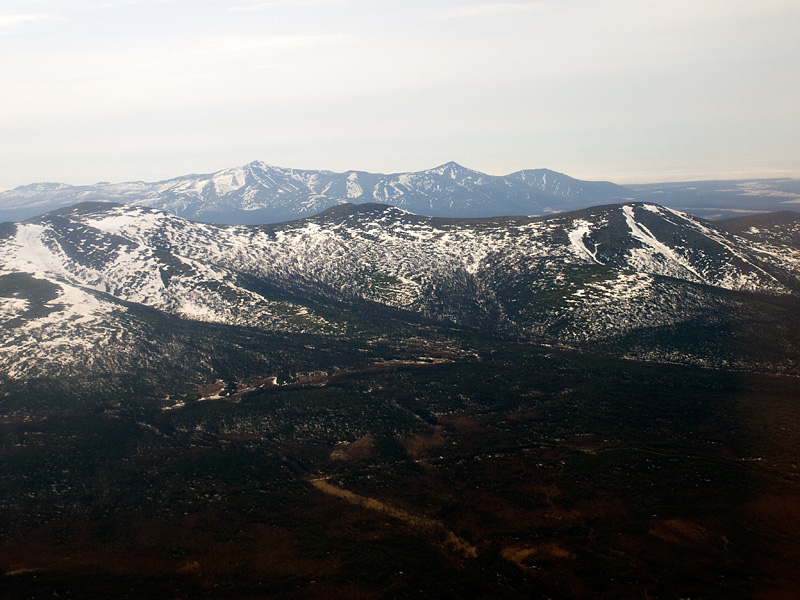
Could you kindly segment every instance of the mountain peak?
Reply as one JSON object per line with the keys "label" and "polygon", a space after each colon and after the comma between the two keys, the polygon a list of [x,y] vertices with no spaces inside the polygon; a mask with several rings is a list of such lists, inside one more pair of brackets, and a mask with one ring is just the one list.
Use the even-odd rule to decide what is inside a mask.
{"label": "mountain peak", "polygon": [[450,161],[427,171],[384,174],[350,170],[343,173],[277,167],[257,160],[246,165],[222,170],[209,174],[188,175],[152,183],[143,182],[88,186],[41,185],[0,194],[0,220],[21,220],[82,201],[113,201],[159,209],[191,220],[225,224],[261,224],[291,220],[315,214],[345,201],[358,203],[375,202],[389,204],[419,215],[457,218],[520,215],[538,215],[580,208],[593,204],[619,201],[632,194],[624,188],[609,183],[603,188],[551,172],[544,177],[512,175],[504,177],[487,175]]}
{"label": "mountain peak", "polygon": [[260,160],[256,160],[247,164],[242,168],[249,169],[254,169],[254,168],[262,170],[270,170],[275,168],[274,166]]}
{"label": "mountain peak", "polygon": [[471,172],[475,172],[453,161],[450,161],[427,171],[424,173],[440,175],[448,175],[454,178],[464,173]]}

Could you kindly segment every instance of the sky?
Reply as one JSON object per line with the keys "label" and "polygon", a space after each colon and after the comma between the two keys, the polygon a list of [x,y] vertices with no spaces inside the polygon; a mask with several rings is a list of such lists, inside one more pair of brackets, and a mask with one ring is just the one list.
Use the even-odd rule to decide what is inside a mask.
{"label": "sky", "polygon": [[549,168],[582,179],[634,183],[756,177],[800,177],[800,2],[795,0],[557,0],[494,2],[451,0],[1,0],[0,11],[0,191],[42,180],[84,185],[101,181],[155,181],[192,173],[208,173],[258,160],[281,167],[391,173],[422,170],[452,161],[497,176],[528,168]]}

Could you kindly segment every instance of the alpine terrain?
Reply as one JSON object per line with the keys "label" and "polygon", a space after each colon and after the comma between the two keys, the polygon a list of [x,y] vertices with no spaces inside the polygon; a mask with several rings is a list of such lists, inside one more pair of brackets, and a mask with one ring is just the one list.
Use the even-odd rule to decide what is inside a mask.
{"label": "alpine terrain", "polygon": [[[272,333],[299,333],[333,337],[369,336],[356,315],[373,314],[379,319],[428,323],[509,338],[601,351],[632,358],[797,373],[791,313],[800,288],[800,252],[796,245],[796,217],[776,228],[753,227],[735,234],[694,217],[655,205],[634,203],[599,207],[545,218],[497,218],[478,220],[449,220],[417,216],[394,207],[376,204],[342,205],[305,220],[266,226],[222,226],[194,223],[155,209],[86,203],[19,224],[4,223],[0,240],[0,287],[3,297],[3,371],[9,379],[123,372],[145,359],[171,361],[186,352],[177,341],[153,345],[148,332],[154,320],[169,318]],[[781,352],[754,353],[747,336],[764,327],[781,339]],[[206,360],[197,361],[197,377],[210,377],[213,370]],[[734,323],[739,334],[727,335]]]}
{"label": "alpine terrain", "polygon": [[392,205],[419,215],[460,218],[525,215],[540,216],[605,204],[636,201],[654,203],[711,219],[795,209],[800,200],[800,179],[768,179],[641,184],[622,186],[607,182],[584,181],[547,169],[527,169],[503,176],[488,175],[451,162],[424,171],[390,174],[351,171],[336,173],[330,171],[283,168],[255,161],[244,166],[226,169],[210,174],[186,175],[158,182],[101,183],[75,186],[62,183],[34,183],[0,193],[0,220],[18,221],[81,202],[114,202],[159,209],[191,220],[219,224],[262,224],[306,217],[340,204],[377,202]]}
{"label": "alpine terrain", "polygon": [[[546,172],[491,178],[450,165],[416,176],[282,172],[257,164],[208,179],[118,189],[126,203],[83,202],[0,228],[0,599],[41,598],[497,599],[790,598],[799,587],[800,535],[800,215],[786,211],[711,222],[658,204],[628,201],[538,217],[447,218],[417,215],[406,209],[489,211],[481,198],[501,198],[513,213],[565,208],[577,193],[592,195],[599,189]],[[294,216],[330,205],[324,212],[294,221],[255,225],[220,225],[186,220],[220,213]],[[278,203],[261,204],[255,187],[287,190],[287,178],[295,182]],[[62,189],[47,197],[75,201],[75,190]],[[570,188],[561,205],[552,198]]]}

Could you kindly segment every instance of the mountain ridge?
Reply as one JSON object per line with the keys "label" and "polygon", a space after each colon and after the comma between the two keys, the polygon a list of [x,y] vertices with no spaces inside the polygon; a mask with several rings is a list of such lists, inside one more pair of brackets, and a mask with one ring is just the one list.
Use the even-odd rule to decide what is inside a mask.
{"label": "mountain ridge", "polygon": [[192,220],[228,224],[253,224],[282,221],[309,216],[339,203],[385,202],[416,213],[432,216],[473,217],[524,214],[545,214],[631,196],[626,189],[613,183],[581,181],[547,169],[528,169],[502,176],[489,175],[463,167],[452,161],[424,171],[386,174],[352,170],[341,173],[276,167],[260,161],[254,161],[246,165],[206,174],[185,175],[156,182],[101,183],[76,187],[63,184],[31,184],[0,193],[0,219],[19,220],[83,201],[110,201],[157,208]]}
{"label": "mountain ridge", "polygon": [[0,193],[0,220],[18,221],[83,201],[111,201],[158,208],[196,221],[226,224],[254,224],[279,222],[309,216],[334,205],[345,202],[381,202],[396,205],[418,214],[453,218],[554,214],[597,205],[631,201],[650,202],[714,220],[784,210],[800,204],[800,179],[785,178],[632,184],[623,187],[607,181],[582,181],[549,169],[524,169],[505,175],[490,175],[464,167],[453,161],[422,171],[385,174],[356,170],[343,171],[298,169],[272,166],[262,161],[253,161],[247,165],[220,170],[213,173],[184,175],[155,182],[100,183],[75,186],[59,183],[34,183]]}
{"label": "mountain ridge", "polygon": [[[794,351],[764,359],[748,357],[745,344],[719,332],[743,327],[747,337],[769,331],[793,348],[796,319],[789,316],[800,301],[800,250],[782,242],[776,231],[768,239],[737,235],[679,211],[644,203],[608,205],[545,217],[500,217],[462,220],[414,215],[400,208],[375,203],[339,205],[313,217],[259,226],[225,226],[197,223],[148,207],[85,203],[4,227],[0,239],[0,324],[6,332],[2,356],[3,373],[15,380],[107,370],[126,372],[191,354],[198,343],[172,337],[169,330],[213,326],[217,332],[236,327],[231,339],[260,339],[267,335],[287,340],[301,336],[343,340],[366,349],[390,329],[443,328],[601,352],[637,359],[792,372]],[[205,354],[180,367],[188,373],[208,373],[220,359]],[[226,353],[259,356],[258,346],[243,341]],[[673,348],[649,339],[658,331],[672,332],[664,338],[685,340]],[[156,313],[173,320],[171,327],[153,325]]]}

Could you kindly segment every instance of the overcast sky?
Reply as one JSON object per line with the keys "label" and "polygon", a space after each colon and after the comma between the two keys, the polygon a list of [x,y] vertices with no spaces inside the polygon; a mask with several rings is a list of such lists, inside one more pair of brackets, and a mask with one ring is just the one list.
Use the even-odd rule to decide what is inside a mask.
{"label": "overcast sky", "polygon": [[158,180],[189,173],[204,173],[259,160],[278,166],[341,171],[352,169],[389,173],[427,169],[450,160],[494,175],[543,166],[583,179],[604,179],[620,183],[717,178],[800,175],[800,2],[793,0],[560,0],[493,2],[431,0],[1,0],[0,5],[0,166],[0,190],[43,180],[82,184],[99,181]]}

